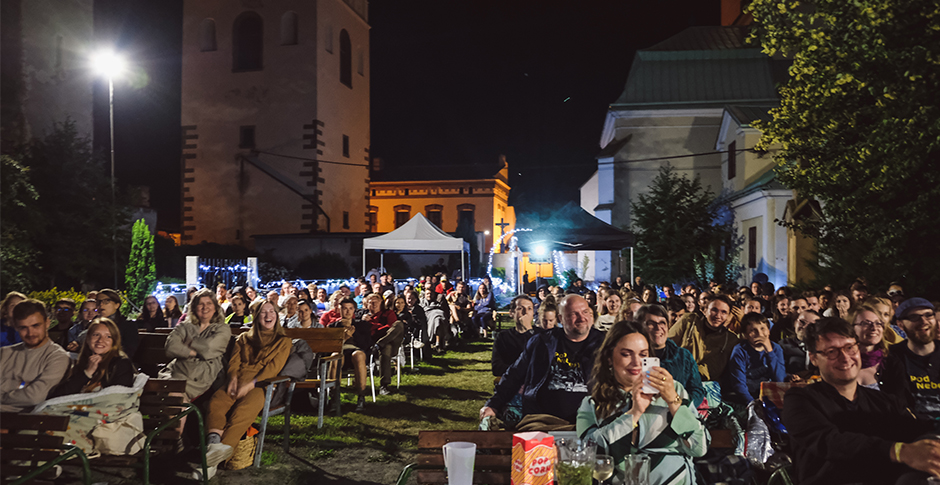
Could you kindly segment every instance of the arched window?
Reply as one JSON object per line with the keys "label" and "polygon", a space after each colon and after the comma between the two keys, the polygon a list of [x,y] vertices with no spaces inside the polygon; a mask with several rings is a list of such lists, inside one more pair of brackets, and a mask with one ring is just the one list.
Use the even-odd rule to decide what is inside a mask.
{"label": "arched window", "polygon": [[217,50],[216,37],[216,25],[214,19],[206,18],[200,23],[200,47],[202,52],[215,51]]}
{"label": "arched window", "polygon": [[352,78],[351,74],[352,70],[352,61],[351,57],[352,53],[350,37],[347,31],[343,29],[340,34],[340,82],[351,88],[352,88]]}
{"label": "arched window", "polygon": [[233,72],[262,70],[263,46],[263,24],[262,19],[256,12],[246,11],[241,14],[235,19],[233,27]]}
{"label": "arched window", "polygon": [[281,45],[296,45],[298,42],[298,35],[297,30],[298,26],[297,13],[290,11],[285,13],[284,13],[281,19]]}

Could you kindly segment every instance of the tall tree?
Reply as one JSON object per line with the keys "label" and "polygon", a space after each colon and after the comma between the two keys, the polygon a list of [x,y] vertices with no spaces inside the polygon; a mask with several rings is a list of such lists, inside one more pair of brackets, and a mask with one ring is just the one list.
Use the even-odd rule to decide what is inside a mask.
{"label": "tall tree", "polygon": [[32,289],[36,282],[35,264],[39,254],[30,240],[26,229],[30,226],[31,220],[36,214],[36,202],[38,194],[29,179],[29,170],[12,157],[3,154],[0,181],[0,214],[2,214],[2,225],[0,225],[0,294],[4,295],[11,290],[26,292]]}
{"label": "tall tree", "polygon": [[788,81],[780,90],[782,106],[772,111],[773,121],[757,124],[764,134],[758,148],[776,150],[778,178],[804,199],[818,199],[823,209],[820,218],[797,221],[793,227],[817,239],[820,260],[817,275],[821,281],[843,287],[856,277],[865,276],[880,289],[893,280],[904,280],[907,293],[940,295],[940,258],[936,257],[940,232],[936,219],[940,196],[940,65],[940,11],[935,0],[818,0],[802,3],[790,0],[755,0],[748,6],[755,19],[755,37],[769,56],[781,54],[793,60]]}
{"label": "tall tree", "polygon": [[156,281],[156,269],[154,253],[154,238],[144,220],[140,219],[134,223],[132,230],[132,238],[131,247],[125,274],[125,284],[127,299],[135,305],[141,306],[146,296],[150,294]]}
{"label": "tall tree", "polygon": [[667,165],[662,167],[650,186],[648,194],[642,194],[632,206],[633,231],[636,238],[635,254],[640,276],[648,283],[659,285],[694,282],[704,288],[712,280],[725,285],[735,281],[740,270],[736,259],[740,249],[740,242],[734,236],[732,218],[726,205],[704,186],[697,175],[693,180],[677,173],[673,167]]}
{"label": "tall tree", "polygon": [[68,120],[53,125],[45,137],[35,140],[21,149],[23,165],[29,168],[30,179],[38,194],[35,214],[23,229],[38,252],[37,266],[30,271],[38,276],[42,287],[60,287],[79,286],[84,282],[110,286],[114,280],[113,257],[114,243],[118,248],[118,271],[122,272],[129,245],[128,206],[120,197],[117,204],[112,204],[109,172],[104,158],[92,152],[90,140],[78,135],[73,121]]}

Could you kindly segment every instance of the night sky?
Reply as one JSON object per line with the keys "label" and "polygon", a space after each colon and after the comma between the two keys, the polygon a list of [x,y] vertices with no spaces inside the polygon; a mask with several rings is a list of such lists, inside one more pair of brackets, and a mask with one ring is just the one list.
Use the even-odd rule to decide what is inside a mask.
{"label": "night sky", "polygon": [[[716,25],[720,21],[718,0],[658,0],[650,3],[631,0],[549,1],[517,0],[374,0],[370,2],[372,111],[372,156],[384,159],[385,168],[490,163],[503,153],[510,165],[511,202],[519,213],[578,199],[578,187],[592,175],[606,108],[621,93],[635,49],[651,46],[692,25]],[[151,203],[159,212],[159,228],[178,231],[180,206],[180,98],[181,0],[150,0],[146,1],[96,0],[96,30],[100,42],[111,41],[132,58],[147,76],[115,85],[117,177],[122,184],[151,186]],[[106,149],[108,124],[106,86],[96,89],[96,145]]]}

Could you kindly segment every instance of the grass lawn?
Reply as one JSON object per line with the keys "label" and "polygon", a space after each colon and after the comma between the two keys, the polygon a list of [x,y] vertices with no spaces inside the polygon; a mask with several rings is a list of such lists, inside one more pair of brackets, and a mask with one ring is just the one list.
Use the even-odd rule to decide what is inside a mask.
{"label": "grass lawn", "polygon": [[[477,428],[479,410],[493,390],[493,379],[491,373],[491,340],[461,342],[455,349],[422,362],[417,362],[413,370],[407,365],[403,366],[400,389],[395,390],[395,377],[393,373],[390,396],[378,396],[374,404],[368,396],[364,413],[355,413],[355,396],[348,387],[343,387],[342,416],[326,415],[323,428],[318,429],[316,412],[310,405],[305,394],[295,396],[290,435],[292,455],[313,461],[331,457],[345,448],[368,449],[374,451],[369,460],[399,460],[416,451],[418,430],[468,430]],[[284,417],[276,416],[269,419],[263,461],[273,463],[282,461],[279,448]]]}

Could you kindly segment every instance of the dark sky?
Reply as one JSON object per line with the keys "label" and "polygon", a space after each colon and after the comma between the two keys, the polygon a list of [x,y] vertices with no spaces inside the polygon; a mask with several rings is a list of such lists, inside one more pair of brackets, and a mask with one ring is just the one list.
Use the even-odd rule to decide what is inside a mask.
{"label": "dark sky", "polygon": [[[384,159],[386,169],[409,166],[492,163],[500,153],[506,155],[511,169],[512,202],[519,211],[536,210],[550,204],[576,200],[578,187],[592,174],[606,108],[621,93],[635,49],[652,45],[692,25],[716,25],[720,19],[718,0],[659,0],[654,2],[627,0],[555,1],[513,0],[376,0],[370,2],[372,111],[372,156]],[[111,39],[132,56],[148,77],[133,86],[126,82],[115,85],[117,176],[122,183],[151,186],[151,202],[159,212],[161,228],[175,230],[179,227],[180,185],[179,167],[181,0],[97,0],[96,25],[100,39]],[[107,94],[101,87],[96,100],[96,139],[107,145]]]}

